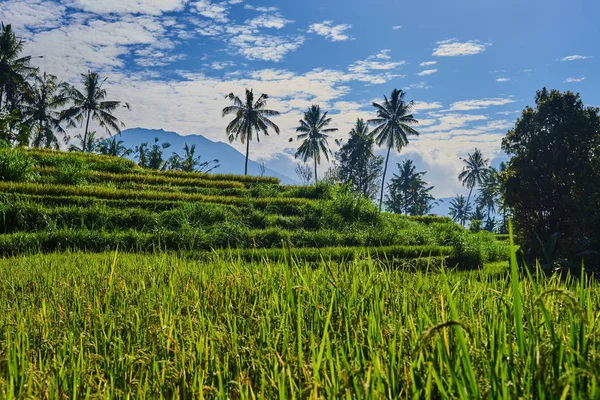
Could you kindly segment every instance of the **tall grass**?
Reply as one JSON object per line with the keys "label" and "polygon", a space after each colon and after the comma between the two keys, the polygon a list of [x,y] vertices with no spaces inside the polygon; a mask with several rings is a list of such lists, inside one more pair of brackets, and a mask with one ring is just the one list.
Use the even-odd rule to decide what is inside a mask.
{"label": "tall grass", "polygon": [[317,268],[299,263],[292,257],[280,262],[245,263],[234,254],[217,254],[206,260],[182,258],[171,254],[135,255],[111,253],[96,254],[70,253],[28,256],[0,260],[0,393],[7,398],[75,398],[88,396],[119,398],[421,398],[426,399],[449,398],[598,398],[600,361],[600,287],[595,279],[548,279],[520,274],[514,263],[510,274],[505,267],[469,272],[410,272],[377,268],[366,260],[347,263],[322,262]]}

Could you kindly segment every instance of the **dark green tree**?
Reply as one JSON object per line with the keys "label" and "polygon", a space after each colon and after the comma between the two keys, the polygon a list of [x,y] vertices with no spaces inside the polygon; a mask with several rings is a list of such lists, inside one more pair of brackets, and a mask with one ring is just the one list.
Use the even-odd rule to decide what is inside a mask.
{"label": "dark green tree", "polygon": [[[481,151],[476,148],[473,154],[468,154],[466,159],[461,159],[464,164],[463,169],[459,175],[459,179],[463,185],[469,187],[469,194],[466,201],[470,204],[470,201],[472,194],[474,188],[482,184],[484,177],[489,173],[489,160],[483,158]],[[464,225],[466,220],[460,221]]]}
{"label": "dark green tree", "polygon": [[382,179],[379,207],[379,211],[381,211],[383,200],[386,173],[391,149],[393,148],[400,152],[402,148],[408,144],[408,135],[416,135],[420,134],[410,126],[419,123],[413,116],[411,112],[413,105],[412,101],[407,103],[405,100],[405,94],[402,90],[394,89],[389,100],[385,95],[383,104],[373,102],[373,106],[377,109],[377,118],[369,120],[368,123],[377,125],[371,134],[374,138],[377,145],[387,147],[387,155],[385,161]]}
{"label": "dark green tree", "polygon": [[169,169],[190,172],[201,172],[208,173],[219,167],[219,160],[216,159],[208,161],[202,161],[200,155],[195,156],[196,145],[189,146],[186,142],[184,146],[184,154],[180,155],[174,152],[168,161]]}
{"label": "dark green tree", "polygon": [[4,112],[9,113],[18,108],[21,101],[29,86],[28,79],[34,75],[37,69],[31,66],[31,56],[21,56],[24,46],[23,41],[17,38],[10,24],[4,25],[2,22],[0,34],[0,112]]}
{"label": "dark green tree", "polygon": [[391,212],[409,215],[425,215],[430,212],[435,203],[435,199],[430,193],[434,186],[430,186],[422,179],[427,172],[417,172],[412,160],[407,160],[397,164],[399,170],[398,174],[394,174],[389,186],[389,192],[386,198],[385,206]]}
{"label": "dark green tree", "polygon": [[100,140],[96,148],[96,152],[100,154],[112,156],[117,157],[122,157],[129,156],[133,151],[125,146],[123,141],[118,139],[119,135],[115,135],[110,138],[105,138]]}
{"label": "dark green tree", "polygon": [[458,195],[450,201],[449,214],[452,219],[456,222],[460,222],[465,221],[469,219],[471,214],[471,205],[468,203],[463,195]]}
{"label": "dark green tree", "polygon": [[[502,142],[502,148],[511,158],[503,175],[503,181],[505,201],[513,215],[514,225],[520,239],[522,248],[533,258],[540,258],[544,249],[541,243],[549,243],[556,234],[560,234],[555,251],[557,255],[580,261],[583,251],[600,251],[600,236],[597,231],[600,226],[600,108],[585,107],[579,96],[569,91],[562,93],[556,90],[549,91],[544,88],[536,93],[535,106],[526,108]],[[586,265],[600,265],[600,257],[587,256]]]}
{"label": "dark green tree", "polygon": [[87,144],[87,139],[90,121],[94,121],[110,135],[114,132],[119,133],[125,125],[112,114],[120,108],[125,108],[129,109],[129,104],[119,101],[109,101],[105,100],[107,93],[103,86],[107,78],[102,79],[98,73],[90,72],[81,75],[84,89],[83,92],[72,86],[66,86],[63,90],[62,95],[72,104],[69,108],[63,111],[62,118],[68,121],[68,127],[74,128],[78,126],[83,126],[85,120],[85,127],[83,137],[83,142]]}
{"label": "dark green tree", "polygon": [[338,128],[327,128],[333,119],[327,117],[327,112],[321,113],[319,105],[312,105],[304,114],[304,118],[299,121],[299,125],[296,129],[300,134],[295,137],[299,140],[303,140],[294,157],[302,159],[306,163],[308,159],[313,159],[314,163],[315,184],[318,182],[317,167],[321,160],[321,153],[329,162],[329,156],[331,152],[327,140],[329,137],[327,133],[337,132]]}
{"label": "dark green tree", "polygon": [[245,102],[231,92],[226,98],[233,102],[232,106],[225,107],[222,111],[222,117],[233,114],[236,117],[226,126],[226,131],[230,143],[239,139],[243,145],[246,141],[246,154],[244,174],[248,175],[248,168],[249,150],[250,142],[254,137],[258,143],[260,141],[259,134],[261,132],[268,137],[268,129],[272,128],[277,134],[281,133],[279,127],[268,118],[279,115],[278,111],[266,109],[268,96],[269,95],[263,94],[255,101],[252,89],[246,89],[245,94]]}
{"label": "dark green tree", "polygon": [[85,143],[83,136],[80,134],[75,135],[75,138],[79,140],[79,144],[75,144],[71,143],[68,147],[69,152],[95,152],[97,149],[99,141],[96,138],[96,132],[94,131],[89,132]]}
{"label": "dark green tree", "polygon": [[61,125],[61,108],[66,104],[66,99],[61,93],[61,88],[64,88],[64,83],[59,82],[56,76],[44,73],[41,75],[36,75],[23,104],[21,106],[21,112],[23,116],[23,122],[31,127],[33,135],[32,142],[33,147],[59,148],[59,143],[56,133],[66,135],[66,132]]}
{"label": "dark green tree", "polygon": [[383,157],[375,155],[373,151],[374,140],[369,134],[368,126],[362,119],[358,119],[350,132],[350,137],[335,155],[338,163],[339,179],[342,183],[351,185],[353,192],[367,198],[372,199],[376,196],[379,186],[378,180],[381,175],[383,167]]}

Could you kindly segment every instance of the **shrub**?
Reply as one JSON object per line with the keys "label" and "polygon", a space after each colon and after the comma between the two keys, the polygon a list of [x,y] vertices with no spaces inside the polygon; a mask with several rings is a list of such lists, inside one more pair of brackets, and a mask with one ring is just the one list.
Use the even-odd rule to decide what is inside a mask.
{"label": "shrub", "polygon": [[0,151],[0,180],[5,181],[24,182],[36,180],[37,175],[34,170],[35,159],[32,157],[16,149],[2,148]]}
{"label": "shrub", "polygon": [[71,159],[66,159],[64,162],[60,163],[54,171],[54,180],[57,184],[80,186],[86,184],[90,177],[89,168],[82,159],[73,158]]}

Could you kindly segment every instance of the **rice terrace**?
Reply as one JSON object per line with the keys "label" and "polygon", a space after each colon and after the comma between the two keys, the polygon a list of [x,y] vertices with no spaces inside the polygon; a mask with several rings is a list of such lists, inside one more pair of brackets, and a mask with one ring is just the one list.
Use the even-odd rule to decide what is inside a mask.
{"label": "rice terrace", "polygon": [[[507,17],[518,3],[480,5],[464,0],[434,9],[382,0],[322,3],[310,0],[298,5],[236,0],[226,1],[0,0],[0,397],[8,399],[148,398],[309,399],[600,399],[600,106],[597,53],[574,54],[565,39],[547,38],[561,53],[522,42],[484,11]],[[584,18],[567,36],[570,44],[589,33],[592,11],[536,0],[548,20]],[[433,24],[416,27],[403,12],[431,13]],[[476,34],[465,18],[485,18],[481,39],[462,39]],[[518,34],[538,35],[517,18],[512,22]],[[400,44],[409,29],[419,33],[418,45]],[[518,46],[522,62],[498,62]],[[459,27],[449,28],[448,13],[456,16]],[[182,135],[161,129],[203,133]],[[391,15],[374,18],[385,7]]]}

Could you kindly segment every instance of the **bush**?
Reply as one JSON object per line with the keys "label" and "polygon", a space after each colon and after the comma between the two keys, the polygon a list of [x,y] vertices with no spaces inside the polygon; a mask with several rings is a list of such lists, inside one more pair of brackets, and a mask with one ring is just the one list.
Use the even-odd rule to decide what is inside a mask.
{"label": "bush", "polygon": [[68,159],[58,165],[54,172],[54,179],[55,183],[66,185],[80,186],[86,184],[90,177],[89,167],[81,160],[73,157],[72,159]]}
{"label": "bush", "polygon": [[34,170],[35,160],[34,158],[16,149],[2,148],[0,151],[0,180],[4,181],[23,182],[33,181],[36,179],[37,175]]}

